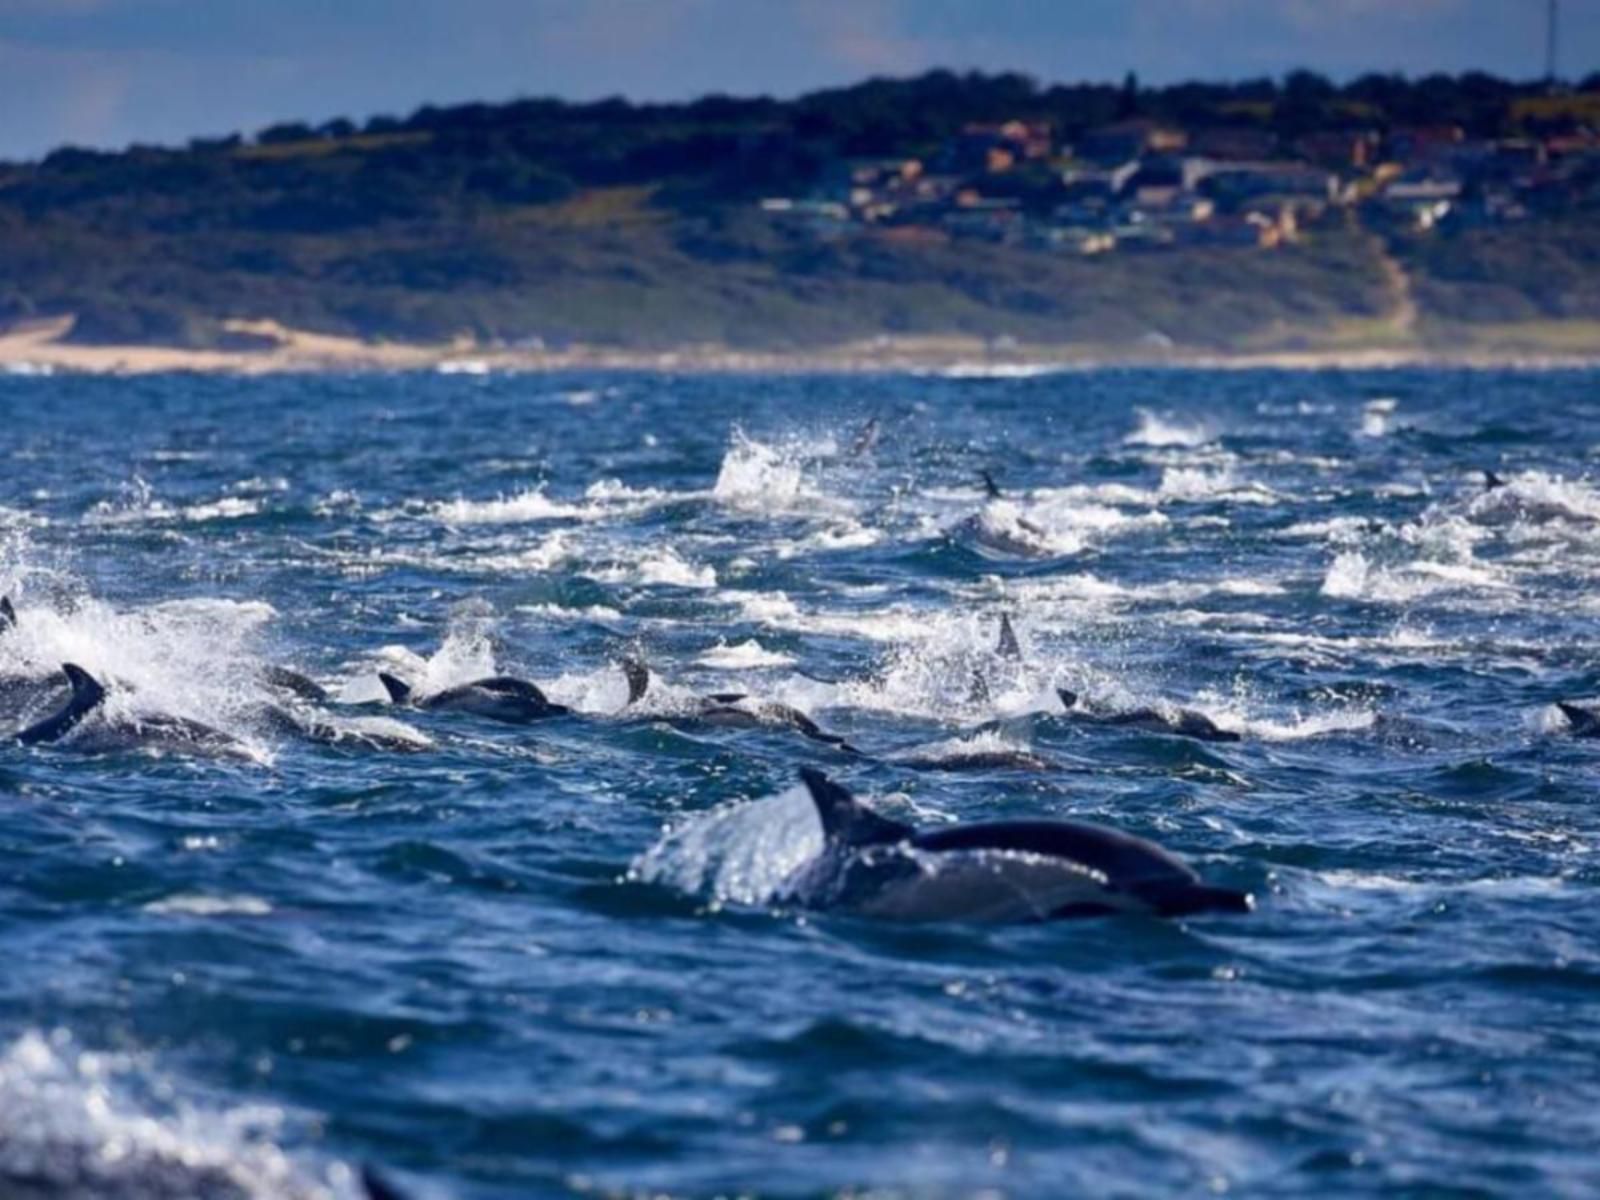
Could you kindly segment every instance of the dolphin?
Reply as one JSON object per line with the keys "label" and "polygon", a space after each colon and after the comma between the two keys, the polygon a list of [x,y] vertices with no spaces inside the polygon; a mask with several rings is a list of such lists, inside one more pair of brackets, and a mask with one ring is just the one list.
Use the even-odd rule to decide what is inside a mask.
{"label": "dolphin", "polygon": [[417,697],[410,686],[391,674],[380,673],[379,677],[392,703],[428,711],[458,711],[508,723],[522,723],[569,714],[572,710],[565,706],[551,702],[537,686],[528,681],[506,676],[489,677],[453,687],[428,695]]}
{"label": "dolphin", "polygon": [[[226,756],[251,757],[247,748],[237,739],[209,725],[180,716],[159,713],[118,719],[89,741],[88,748],[100,750],[138,746]],[[59,743],[93,716],[102,715],[108,692],[104,685],[78,665],[67,663],[61,669],[72,691],[62,709],[16,733],[15,738],[21,745],[30,746]]]}
{"label": "dolphin", "polygon": [[995,653],[999,658],[1020,662],[1023,656],[1009,613],[1002,612],[1000,619],[998,638]]}
{"label": "dolphin", "polygon": [[976,550],[1011,557],[1040,559],[1054,557],[1057,552],[1051,544],[1048,531],[1015,510],[1015,506],[1006,501],[1003,492],[989,471],[979,470],[988,502],[984,509],[961,520],[950,530],[950,534],[971,544]]}
{"label": "dolphin", "polygon": [[1507,486],[1507,481],[1493,470],[1488,468],[1482,468],[1481,473],[1483,478],[1485,491],[1490,491]]}
{"label": "dolphin", "polygon": [[260,672],[260,680],[269,688],[287,696],[317,704],[327,704],[331,698],[327,690],[301,672],[277,665],[267,665]]}
{"label": "dolphin", "polygon": [[1587,738],[1600,738],[1600,712],[1568,702],[1557,702],[1556,706],[1567,719],[1573,736]]}
{"label": "dolphin", "polygon": [[[1010,614],[1002,611],[996,643],[993,653],[994,657],[1009,663],[1020,664],[1023,658],[1022,650],[1011,621]],[[984,670],[982,665],[974,668],[968,699],[974,703],[988,703],[992,697],[992,687],[989,675]]]}
{"label": "dolphin", "polygon": [[1028,750],[1005,748],[958,750],[945,753],[893,758],[895,764],[917,770],[948,771],[1015,770],[1037,772],[1051,772],[1059,769],[1058,764]]}
{"label": "dolphin", "polygon": [[103,686],[79,666],[67,663],[61,669],[71,689],[71,694],[64,707],[48,717],[20,731],[15,737],[19,743],[30,746],[58,741],[74,730],[86,718],[103,704],[107,694]]}
{"label": "dolphin", "polygon": [[868,419],[858,432],[851,447],[850,454],[854,457],[859,457],[873,449],[878,442],[880,431],[879,419],[875,416]]}
{"label": "dolphin", "polygon": [[433,747],[432,741],[419,732],[397,721],[384,721],[390,728],[377,728],[352,721],[331,721],[315,711],[268,704],[262,711],[259,723],[264,732],[286,738],[301,740],[328,747],[402,753],[422,751]]}
{"label": "dolphin", "polygon": [[1078,694],[1066,688],[1057,688],[1057,694],[1065,711],[1075,719],[1101,725],[1126,727],[1214,742],[1238,742],[1242,740],[1240,733],[1220,728],[1208,715],[1192,709],[1179,708],[1166,712],[1150,707],[1141,707],[1119,711],[1080,707]]}
{"label": "dolphin", "polygon": [[407,1195],[384,1174],[371,1164],[362,1164],[360,1171],[360,1179],[366,1200],[406,1200]]}
{"label": "dolphin", "polygon": [[777,900],[802,907],[905,920],[1037,921],[1126,913],[1178,917],[1215,912],[1246,913],[1254,907],[1249,893],[1206,885],[1190,867],[1166,850],[1146,840],[1105,827],[1061,820],[1018,820],[963,824],[922,831],[874,812],[821,772],[806,767],[800,773],[821,821],[825,845],[816,857],[798,867],[778,889]]}
{"label": "dolphin", "polygon": [[[807,715],[794,707],[777,702],[757,700],[745,693],[726,692],[694,698],[688,711],[680,713],[668,712],[650,714],[651,719],[670,721],[677,720],[731,728],[790,728],[811,740],[834,747],[846,753],[857,754],[862,753],[844,738],[824,731]],[[623,661],[623,669],[629,685],[629,698],[624,708],[633,706],[647,694],[652,676],[648,666],[636,656],[631,655]]]}
{"label": "dolphin", "polygon": [[[54,677],[41,677],[20,672],[0,672],[0,700],[4,700],[13,715],[28,714],[44,701],[58,695],[60,687],[59,680]],[[10,596],[0,597],[0,640],[18,628],[19,618]]]}

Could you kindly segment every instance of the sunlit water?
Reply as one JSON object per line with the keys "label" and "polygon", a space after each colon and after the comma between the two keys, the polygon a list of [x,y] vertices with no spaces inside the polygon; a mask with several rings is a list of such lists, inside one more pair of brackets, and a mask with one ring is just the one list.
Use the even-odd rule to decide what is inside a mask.
{"label": "sunlit water", "polygon": [[[1160,371],[1005,378],[343,377],[0,380],[0,583],[20,609],[20,627],[0,642],[0,674],[45,677],[67,660],[117,681],[115,705],[206,720],[243,740],[243,759],[54,747],[3,751],[0,863],[0,1180],[72,1178],[44,1195],[354,1196],[353,1167],[378,1162],[422,1194],[1121,1195],[1587,1195],[1600,1188],[1600,743],[1573,740],[1551,702],[1600,693],[1600,376],[1578,373],[1269,374]],[[794,769],[819,765],[903,820],[1055,815],[1103,821],[1162,841],[1216,883],[1256,892],[1256,914],[1169,922],[1126,918],[1035,926],[901,925],[780,911],[767,900],[821,840]],[[627,652],[643,651],[659,677],[645,714],[665,718],[695,692],[738,690],[796,705],[873,755],[861,761],[781,731],[688,728],[620,716]],[[530,676],[579,714],[530,728],[380,707],[379,668],[432,690],[498,670]],[[344,701],[334,718],[412,737],[414,754],[300,743],[260,720],[267,663],[308,671]],[[1057,685],[1109,706],[1183,701],[1245,737],[1227,746],[1077,724],[1058,716]],[[894,759],[999,744],[1026,748],[1060,765],[1053,773],[915,774]],[[1014,612],[1026,661],[1007,667],[988,655],[1001,611]],[[993,673],[989,700],[974,697],[974,668]]]}

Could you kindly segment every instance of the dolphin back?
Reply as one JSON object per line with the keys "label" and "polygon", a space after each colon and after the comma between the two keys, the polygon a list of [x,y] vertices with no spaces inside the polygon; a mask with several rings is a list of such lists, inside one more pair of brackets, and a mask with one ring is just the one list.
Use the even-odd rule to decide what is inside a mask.
{"label": "dolphin back", "polygon": [[104,702],[107,694],[104,687],[80,666],[68,663],[61,667],[72,689],[72,694],[61,710],[16,734],[17,740],[25,746],[54,742],[68,734],[90,714]]}
{"label": "dolphin back", "polygon": [[645,696],[649,688],[650,678],[649,668],[643,660],[636,655],[630,654],[622,660],[622,669],[628,685],[628,696],[627,705],[634,705]]}
{"label": "dolphin back", "polygon": [[916,832],[909,826],[878,815],[857,800],[848,790],[832,781],[822,772],[812,768],[801,768],[800,774],[814,804],[827,841],[848,846],[886,845],[909,840]]}
{"label": "dolphin back", "polygon": [[1163,917],[1179,917],[1213,912],[1234,913],[1251,913],[1254,909],[1254,899],[1250,893],[1198,883],[1158,883],[1132,887],[1131,891]]}

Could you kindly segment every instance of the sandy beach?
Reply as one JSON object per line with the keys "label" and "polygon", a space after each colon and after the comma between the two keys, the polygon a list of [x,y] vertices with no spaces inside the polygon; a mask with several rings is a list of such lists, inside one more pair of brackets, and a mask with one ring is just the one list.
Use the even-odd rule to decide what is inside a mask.
{"label": "sandy beach", "polygon": [[1537,339],[1526,345],[1469,345],[1457,350],[1405,345],[1341,346],[1335,349],[1288,349],[1224,353],[1185,347],[1133,347],[1007,344],[1001,347],[972,336],[877,338],[806,351],[756,351],[717,345],[693,345],[659,351],[576,345],[558,351],[482,345],[467,339],[431,344],[373,341],[294,330],[270,320],[224,322],[225,329],[265,343],[258,349],[200,349],[155,345],[93,345],[70,342],[71,316],[18,324],[0,334],[0,373],[17,376],[65,373],[136,375],[170,372],[257,374],[308,372],[384,372],[434,370],[443,373],[476,374],[504,371],[622,370],[754,373],[937,373],[955,376],[1001,376],[1126,366],[1163,366],[1220,369],[1388,369],[1427,365],[1478,368],[1552,368],[1600,366],[1600,341],[1574,349],[1569,337],[1558,350],[1542,349]]}

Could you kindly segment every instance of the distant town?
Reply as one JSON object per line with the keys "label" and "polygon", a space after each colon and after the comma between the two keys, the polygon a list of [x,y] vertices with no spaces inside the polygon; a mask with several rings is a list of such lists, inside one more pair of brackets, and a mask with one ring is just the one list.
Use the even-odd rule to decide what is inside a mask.
{"label": "distant town", "polygon": [[581,346],[654,354],[695,347],[762,352],[953,340],[1091,355],[1300,351],[1591,355],[1600,344],[1600,73],[1569,81],[1370,74],[1339,83],[1302,70],[1271,80],[1049,84],[1021,75],[934,71],[909,79],[871,79],[790,99],[712,95],[678,105],[528,98],[278,126],[175,146],[61,147],[36,162],[0,163],[0,335],[98,345],[263,354],[314,338],[546,351]]}
{"label": "distant town", "polygon": [[1600,135],[1590,103],[1558,97],[1523,102],[1535,116],[1565,118],[1558,133],[1487,138],[1470,136],[1459,123],[1325,129],[1286,139],[1267,127],[1217,126],[1193,129],[1158,119],[1127,119],[1089,129],[1070,143],[1059,138],[1049,123],[1031,120],[968,124],[930,157],[838,159],[804,195],[763,197],[759,209],[820,239],[867,233],[906,243],[966,240],[1078,255],[1195,246],[1274,248],[1296,241],[1304,229],[1355,218],[1384,231],[1446,231],[1526,220],[1579,207],[1600,197]]}

